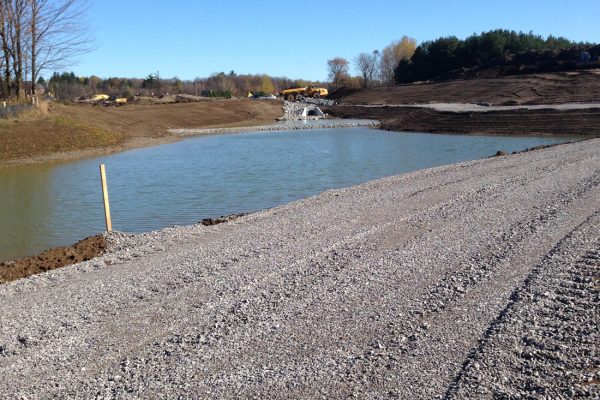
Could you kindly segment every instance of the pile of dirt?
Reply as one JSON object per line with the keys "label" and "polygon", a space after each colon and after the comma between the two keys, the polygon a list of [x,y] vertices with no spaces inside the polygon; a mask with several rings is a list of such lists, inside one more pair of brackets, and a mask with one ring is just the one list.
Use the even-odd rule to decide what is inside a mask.
{"label": "pile of dirt", "polygon": [[64,152],[77,151],[83,149],[104,149],[113,148],[123,144],[125,137],[121,133],[82,122],[64,115],[32,115],[22,116],[16,119],[0,120],[0,162],[20,159],[35,158],[46,155]]}
{"label": "pile of dirt", "polygon": [[356,88],[346,87],[348,86],[343,86],[341,87],[333,90],[327,97],[328,99],[335,100],[341,99],[350,95],[356,93],[360,91],[360,89]]}
{"label": "pile of dirt", "polygon": [[247,215],[247,213],[239,213],[237,214],[233,214],[225,216],[221,216],[216,218],[206,218],[199,222],[205,226],[210,226],[219,224],[231,221],[239,218],[243,216]]}
{"label": "pile of dirt", "polygon": [[0,262],[0,284],[63,267],[92,259],[101,255],[105,252],[107,245],[104,235],[97,235],[86,238],[71,246],[53,248],[45,251],[38,255],[27,257],[14,261]]}

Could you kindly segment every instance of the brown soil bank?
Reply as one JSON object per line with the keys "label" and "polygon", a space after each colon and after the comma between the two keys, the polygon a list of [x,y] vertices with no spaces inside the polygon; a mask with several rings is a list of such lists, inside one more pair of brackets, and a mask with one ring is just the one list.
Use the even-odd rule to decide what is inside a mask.
{"label": "brown soil bank", "polygon": [[[584,70],[568,72],[513,76],[485,79],[454,80],[443,82],[400,85],[401,86],[376,88],[357,91],[347,90],[341,90],[339,100],[341,104],[405,104],[439,102],[473,103],[484,102],[496,105],[549,104],[556,104],[574,102],[589,102],[600,101],[600,70]],[[337,97],[335,91],[332,96]]]}
{"label": "brown soil bank", "polygon": [[51,156],[61,158],[70,158],[95,152],[105,152],[175,140],[166,130],[173,128],[204,128],[259,125],[272,122],[282,114],[281,103],[277,101],[253,101],[246,99],[229,99],[203,102],[153,105],[129,105],[117,108],[96,107],[89,105],[72,105],[52,104],[48,115],[28,114],[17,119],[0,121],[0,163],[13,162],[27,162]]}
{"label": "brown soil bank", "polygon": [[38,255],[27,257],[14,261],[4,262],[0,262],[0,284],[73,264],[89,260],[103,254],[106,248],[106,241],[103,235],[96,235],[82,240],[72,246],[52,248]]}
{"label": "brown soil bank", "polygon": [[434,83],[427,83],[368,89],[358,91],[342,90],[338,93],[340,106],[324,107],[324,111],[336,116],[346,118],[371,118],[382,120],[382,129],[447,133],[502,134],[508,135],[533,134],[585,135],[600,136],[600,113],[598,109],[571,110],[551,110],[547,109],[474,112],[447,112],[421,108],[397,107],[402,105],[433,103],[487,103],[500,106],[511,105],[556,104],[586,102],[600,102],[600,70],[586,70],[560,73],[539,74],[482,79],[458,80]]}
{"label": "brown soil bank", "polygon": [[573,135],[600,136],[600,109],[559,111],[553,110],[522,110],[479,112],[441,112],[430,109],[402,107],[388,107],[334,106],[327,108],[327,112],[333,115],[344,118],[373,118],[382,121],[381,128],[386,130],[443,133],[485,134],[504,135]]}

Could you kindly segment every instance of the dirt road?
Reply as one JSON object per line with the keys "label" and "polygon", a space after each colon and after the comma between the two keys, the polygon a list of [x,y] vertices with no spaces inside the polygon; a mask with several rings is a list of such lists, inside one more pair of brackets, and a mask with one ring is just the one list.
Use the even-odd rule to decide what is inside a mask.
{"label": "dirt road", "polygon": [[599,398],[599,354],[598,350],[600,237],[600,139],[530,152],[451,165],[378,180],[347,189],[336,190],[219,225],[182,227],[133,236],[116,234],[110,238],[111,252],[102,258],[0,286],[0,393],[9,398],[152,398],[398,398],[402,399],[519,397],[528,398]]}

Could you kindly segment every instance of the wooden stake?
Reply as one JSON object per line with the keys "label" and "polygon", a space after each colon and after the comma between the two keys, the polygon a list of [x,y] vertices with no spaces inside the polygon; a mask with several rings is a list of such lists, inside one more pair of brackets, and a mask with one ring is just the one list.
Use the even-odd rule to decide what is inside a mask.
{"label": "wooden stake", "polygon": [[106,226],[107,232],[112,232],[112,225],[110,213],[110,210],[108,194],[106,178],[105,165],[100,163],[100,170],[102,189],[104,204]]}

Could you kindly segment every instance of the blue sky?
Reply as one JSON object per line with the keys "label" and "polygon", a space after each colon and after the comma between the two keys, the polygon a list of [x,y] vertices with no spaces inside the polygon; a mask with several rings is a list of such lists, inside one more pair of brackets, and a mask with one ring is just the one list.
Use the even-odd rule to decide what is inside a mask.
{"label": "blue sky", "polygon": [[390,42],[406,35],[413,37],[419,42],[453,34],[463,39],[473,33],[500,28],[566,37],[573,40],[600,42],[600,0],[418,0],[329,0],[304,1],[246,0],[90,0],[89,21],[95,40],[96,50],[80,57],[69,69],[81,76],[96,75],[102,77],[143,77],[158,70],[164,79],[176,76],[183,79],[209,76],[213,72],[259,73],[312,80],[327,80],[326,60],[338,56],[352,60],[360,53],[383,48]]}

